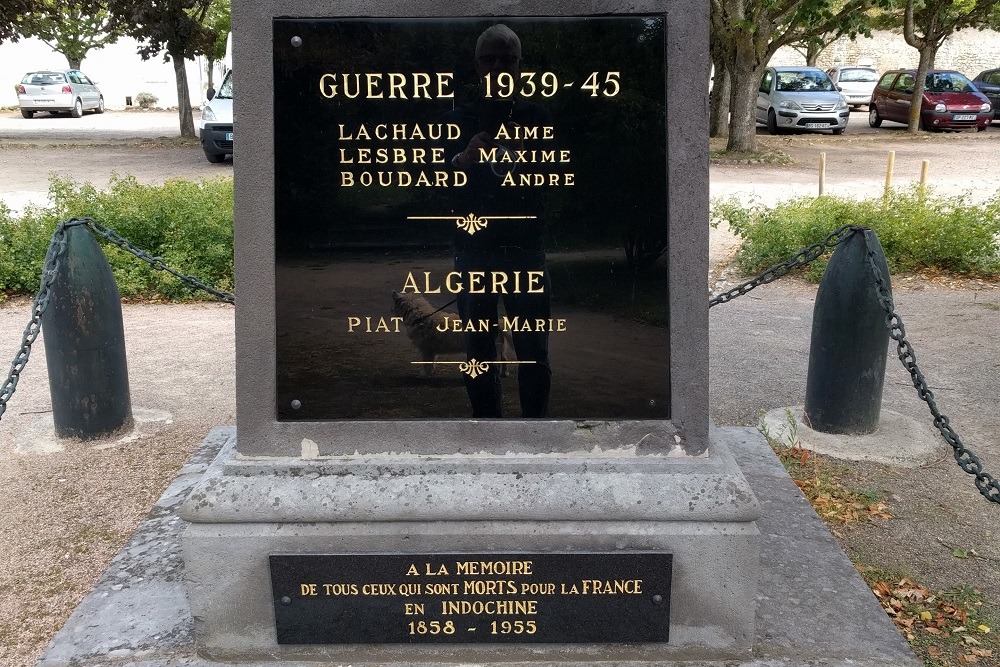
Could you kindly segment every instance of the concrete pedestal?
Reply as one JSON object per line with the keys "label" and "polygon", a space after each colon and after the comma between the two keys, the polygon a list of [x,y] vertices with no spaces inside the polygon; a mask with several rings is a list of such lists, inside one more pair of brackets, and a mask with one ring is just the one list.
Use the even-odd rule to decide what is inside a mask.
{"label": "concrete pedestal", "polygon": [[[764,509],[757,523],[761,532],[760,583],[756,603],[755,631],[749,656],[734,661],[698,660],[683,662],[685,667],[894,667],[920,667],[916,659],[877,601],[759,434],[750,428],[720,430],[715,437],[729,446]],[[178,510],[222,447],[236,438],[232,427],[214,430],[160,499],[147,518],[54,639],[37,665],[46,667],[227,667],[224,663],[200,656],[195,645],[195,621],[185,593],[185,566],[181,557],[181,533],[191,525],[179,519]],[[577,665],[612,664],[625,667],[649,662],[621,658],[634,650],[628,646],[595,647]],[[290,662],[269,656],[244,665],[251,667],[286,667]],[[514,666],[496,651],[468,664],[482,664],[489,657],[495,667]],[[234,550],[218,569],[234,568],[242,556]],[[412,654],[404,664],[412,665],[421,658]],[[730,580],[728,572],[717,572],[718,580]],[[199,585],[205,591],[211,590],[211,580]],[[455,662],[447,655],[440,655],[441,662]]]}
{"label": "concrete pedestal", "polygon": [[[423,662],[454,664],[472,661],[589,661],[595,658],[652,662],[687,659],[728,659],[748,656],[753,643],[760,546],[758,502],[723,441],[716,438],[705,457],[637,455],[631,450],[528,456],[371,456],[251,460],[241,459],[230,442],[186,501],[180,515],[191,523],[183,537],[184,565],[200,654],[216,660],[326,660],[368,665]],[[624,645],[553,644],[277,645],[268,554],[377,554],[615,552],[662,551],[673,554],[670,637],[667,643]]]}

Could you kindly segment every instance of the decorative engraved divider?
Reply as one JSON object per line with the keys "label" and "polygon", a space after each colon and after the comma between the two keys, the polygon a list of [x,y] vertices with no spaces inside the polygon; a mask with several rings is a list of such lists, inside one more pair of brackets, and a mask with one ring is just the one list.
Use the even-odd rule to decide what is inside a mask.
{"label": "decorative engraved divider", "polygon": [[486,228],[490,220],[524,220],[537,219],[537,216],[532,215],[518,216],[498,216],[492,215],[488,217],[483,216],[481,217],[473,213],[469,213],[466,217],[444,216],[407,216],[407,220],[454,220],[457,227],[467,232],[470,236],[481,230]]}

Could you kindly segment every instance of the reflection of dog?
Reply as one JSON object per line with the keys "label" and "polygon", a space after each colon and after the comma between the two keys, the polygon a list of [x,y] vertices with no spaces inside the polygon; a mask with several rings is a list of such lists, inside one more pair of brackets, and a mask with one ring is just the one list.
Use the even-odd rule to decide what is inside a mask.
{"label": "reflection of dog", "polygon": [[[392,315],[402,318],[407,335],[420,352],[422,362],[434,362],[439,355],[458,354],[465,352],[464,336],[460,332],[460,318],[454,313],[442,311],[435,312],[434,307],[420,295],[407,293],[401,294],[393,291],[392,296],[393,300]],[[508,351],[512,349],[512,341],[510,332],[504,330],[499,337],[498,360],[504,361],[508,360]],[[421,377],[428,378],[433,371],[433,364],[424,364],[420,373]],[[503,377],[509,376],[508,364],[502,364],[500,370]]]}

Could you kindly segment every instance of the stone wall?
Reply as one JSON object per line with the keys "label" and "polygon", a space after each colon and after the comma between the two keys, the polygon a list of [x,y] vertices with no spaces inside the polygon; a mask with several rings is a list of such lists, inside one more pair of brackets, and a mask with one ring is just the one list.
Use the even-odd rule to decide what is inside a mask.
{"label": "stone wall", "polygon": [[[841,64],[869,64],[880,72],[897,68],[916,68],[918,61],[918,51],[906,43],[901,32],[880,31],[873,33],[871,38],[859,37],[855,40],[845,37],[836,41],[820,54],[817,66],[825,68]],[[935,68],[958,70],[972,79],[983,70],[1000,67],[1000,32],[969,29],[957,32],[943,44],[937,55],[935,62]],[[805,57],[793,49],[784,46],[771,61],[770,65],[805,65]]]}

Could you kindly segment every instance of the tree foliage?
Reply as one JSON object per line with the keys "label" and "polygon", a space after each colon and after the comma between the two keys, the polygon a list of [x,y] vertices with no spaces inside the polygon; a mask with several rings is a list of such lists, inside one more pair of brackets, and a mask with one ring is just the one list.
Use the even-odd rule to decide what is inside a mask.
{"label": "tree foliage", "polygon": [[0,4],[0,43],[7,41],[17,41],[22,35],[21,26],[25,16],[38,8],[41,3],[40,0],[3,0]]}
{"label": "tree foliage", "polygon": [[140,3],[129,0],[108,0],[111,13],[122,20],[125,32],[140,42],[138,53],[145,61],[164,52],[164,60],[173,63],[177,85],[180,126],[182,137],[195,137],[185,64],[186,59],[211,53],[216,37],[215,32],[204,24],[212,0],[146,0]]}
{"label": "tree foliage", "polygon": [[37,6],[25,15],[23,21],[23,35],[37,38],[55,51],[65,56],[70,68],[78,69],[89,51],[114,43],[121,35],[119,20],[107,11],[106,1],[83,2],[76,0],[37,0]]}
{"label": "tree foliage", "polygon": [[902,5],[904,38],[908,44],[918,50],[919,58],[916,80],[910,107],[909,132],[914,133],[919,130],[922,99],[927,71],[933,68],[937,52],[947,38],[957,31],[969,27],[984,28],[1000,20],[1000,12],[998,0],[897,0],[897,8]]}
{"label": "tree foliage", "polygon": [[730,74],[731,86],[730,110],[731,118],[727,151],[752,152],[756,150],[755,118],[755,102],[757,88],[767,64],[780,47],[835,33],[853,35],[869,32],[868,11],[888,0],[720,0],[711,0],[711,26],[714,39],[720,51],[719,56]]}
{"label": "tree foliage", "polygon": [[231,13],[230,0],[213,0],[209,8],[204,22],[206,26],[214,32],[216,36],[211,51],[205,54],[208,61],[208,87],[214,87],[213,75],[215,63],[222,60],[225,56],[228,36],[231,30]]}

